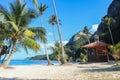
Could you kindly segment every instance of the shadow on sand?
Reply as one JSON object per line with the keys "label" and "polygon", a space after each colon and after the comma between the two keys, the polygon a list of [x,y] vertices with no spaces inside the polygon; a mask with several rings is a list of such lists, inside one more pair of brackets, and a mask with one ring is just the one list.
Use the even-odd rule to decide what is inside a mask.
{"label": "shadow on sand", "polygon": [[[112,67],[108,67],[108,68],[96,68],[95,67],[90,69],[82,70],[86,72],[87,71],[87,72],[105,72],[105,71],[120,71],[120,66],[112,66]],[[95,68],[95,69],[94,69]]]}
{"label": "shadow on sand", "polygon": [[26,79],[14,78],[6,78],[0,77],[0,80],[52,80],[50,79]]}

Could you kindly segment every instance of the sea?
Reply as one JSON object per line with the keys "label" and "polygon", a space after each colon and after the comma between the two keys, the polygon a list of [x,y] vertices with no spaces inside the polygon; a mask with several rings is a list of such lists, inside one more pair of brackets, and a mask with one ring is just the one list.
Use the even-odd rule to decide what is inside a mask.
{"label": "sea", "polygon": [[[48,64],[47,60],[11,60],[9,65],[13,66],[16,65],[16,66],[19,65],[47,65]],[[54,65],[58,65],[58,61],[52,60],[52,62]],[[1,64],[1,60],[0,62]]]}

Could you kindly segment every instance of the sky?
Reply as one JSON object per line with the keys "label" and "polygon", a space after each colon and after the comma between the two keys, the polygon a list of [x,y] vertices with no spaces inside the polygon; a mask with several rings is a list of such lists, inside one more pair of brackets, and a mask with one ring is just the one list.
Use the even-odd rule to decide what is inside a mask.
{"label": "sky", "polygon": [[[96,30],[101,21],[102,17],[106,15],[107,14],[107,10],[112,1],[113,0],[54,0],[56,5],[58,16],[58,17],[61,21],[61,23],[62,25],[60,26],[62,35],[62,39],[64,43],[67,43],[72,36],[78,32],[83,30],[84,26],[87,26],[91,32],[92,33],[94,33]],[[53,40],[52,27],[49,23],[48,25],[48,20],[51,15],[55,13],[54,12],[52,4],[52,0],[38,0],[39,6],[41,2],[45,4],[49,6],[48,7],[46,11],[45,11],[43,16],[42,17],[42,22],[45,28],[46,28],[47,33],[47,37],[48,43],[47,41],[48,48],[51,45],[53,45]],[[26,54],[24,50],[22,49],[21,48],[18,53],[17,51],[13,57],[13,59],[26,59],[24,58],[29,57],[37,55],[44,54],[44,48],[42,43],[40,43],[41,49],[41,50],[36,53],[30,50],[29,53],[30,54]],[[0,0],[0,4],[2,5],[9,10],[9,3],[15,1],[13,0]],[[35,26],[39,26],[40,24],[40,17],[39,17],[35,19],[28,25],[32,27]],[[36,9],[32,2],[31,0],[25,0],[27,3],[28,8]],[[57,31],[57,26],[55,26],[55,31],[58,42],[59,41],[58,30]],[[49,51],[48,51],[49,53],[51,52]]]}

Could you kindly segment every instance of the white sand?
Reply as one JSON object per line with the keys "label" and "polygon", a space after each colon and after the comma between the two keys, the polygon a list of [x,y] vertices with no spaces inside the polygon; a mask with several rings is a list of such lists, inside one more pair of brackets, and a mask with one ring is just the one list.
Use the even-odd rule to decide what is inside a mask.
{"label": "white sand", "polygon": [[112,66],[114,64],[110,65],[112,64],[102,63],[92,63],[88,64],[80,64],[68,65],[62,66],[54,65],[50,66],[42,65],[35,65],[19,66],[12,66],[6,69],[0,68],[0,80],[111,80],[109,79],[119,80],[120,78],[120,70],[118,71],[114,71],[106,70],[106,68],[108,68]]}

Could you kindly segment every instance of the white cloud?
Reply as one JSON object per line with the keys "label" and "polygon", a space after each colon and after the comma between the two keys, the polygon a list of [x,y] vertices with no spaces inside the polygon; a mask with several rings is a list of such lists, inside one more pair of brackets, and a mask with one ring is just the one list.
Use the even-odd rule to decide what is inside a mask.
{"label": "white cloud", "polygon": [[55,43],[48,43],[48,45],[47,43],[48,47],[52,46],[53,48],[54,44]]}
{"label": "white cloud", "polygon": [[64,44],[64,45],[68,43],[68,41],[66,40],[61,42]]}
{"label": "white cloud", "polygon": [[53,36],[53,33],[52,32],[48,32],[47,36],[48,35],[49,36]]}
{"label": "white cloud", "polygon": [[44,44],[42,43],[40,43],[40,48],[44,48]]}
{"label": "white cloud", "polygon": [[95,24],[91,26],[93,27],[90,29],[91,34],[92,32],[93,34],[96,30],[97,32],[98,25],[99,27],[99,24]]}

